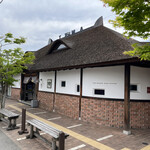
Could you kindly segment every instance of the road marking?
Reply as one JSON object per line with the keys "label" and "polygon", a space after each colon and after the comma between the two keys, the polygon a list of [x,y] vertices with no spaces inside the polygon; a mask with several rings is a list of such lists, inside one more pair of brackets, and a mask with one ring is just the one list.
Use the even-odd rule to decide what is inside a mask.
{"label": "road marking", "polygon": [[47,133],[40,133],[40,135],[45,135]]}
{"label": "road marking", "polygon": [[114,135],[110,135],[97,139],[97,141],[101,141],[109,138],[113,136]]}
{"label": "road marking", "polygon": [[76,125],[75,125],[67,127],[68,129],[80,126],[83,124],[78,124]]}
{"label": "road marking", "polygon": [[142,150],[150,150],[150,145],[147,146],[141,149]]}
{"label": "road marking", "polygon": [[[27,115],[31,117],[41,121],[58,129],[59,130],[60,130],[79,140],[83,142],[89,144],[87,145],[91,145],[91,146],[96,148],[100,150],[116,150],[112,148],[96,141],[92,139],[82,135],[71,130],[59,125],[49,121],[41,117],[40,117],[28,112],[26,112]],[[17,110],[21,112],[22,110],[19,108],[15,106],[11,105],[8,106],[10,107]]]}
{"label": "road marking", "polygon": [[32,113],[36,115],[41,114],[48,113],[46,112],[39,112],[35,113]]}
{"label": "road marking", "polygon": [[54,118],[46,119],[50,121],[50,120],[54,120],[62,118],[60,117],[56,117]]}
{"label": "road marking", "polygon": [[[21,137],[23,138],[18,138],[17,141],[25,140],[27,138],[25,137]],[[40,135],[43,135],[47,133],[45,133],[40,133]]]}
{"label": "road marking", "polygon": [[22,137],[24,138],[18,138],[17,141],[20,141],[26,139],[26,137]]}
{"label": "road marking", "polygon": [[76,150],[82,148],[86,146],[87,145],[84,144],[80,145],[76,147],[74,147],[68,150]]}

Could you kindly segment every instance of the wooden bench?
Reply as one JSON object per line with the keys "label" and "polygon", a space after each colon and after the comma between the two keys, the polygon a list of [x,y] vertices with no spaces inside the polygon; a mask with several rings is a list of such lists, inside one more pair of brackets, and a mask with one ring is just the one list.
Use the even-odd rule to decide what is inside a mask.
{"label": "wooden bench", "polygon": [[[31,134],[27,135],[27,138],[33,139],[31,138],[37,137],[39,138],[48,144],[52,147],[52,150],[65,150],[65,140],[69,135],[45,123],[35,119],[31,119],[33,120],[27,120],[27,124],[30,125],[30,133]],[[46,139],[40,135],[39,131],[42,131],[48,134],[52,137],[52,141],[51,142]],[[56,142],[58,141],[58,146],[56,146]],[[36,128],[34,131],[34,127]]]}
{"label": "wooden bench", "polygon": [[[19,116],[19,114],[17,114],[8,110],[3,108],[4,109],[0,109],[0,115],[1,113],[0,117],[0,121],[1,120],[7,123],[8,123],[8,127],[7,130],[12,130],[20,128],[16,126],[16,120]],[[7,116],[8,120],[6,118]]]}

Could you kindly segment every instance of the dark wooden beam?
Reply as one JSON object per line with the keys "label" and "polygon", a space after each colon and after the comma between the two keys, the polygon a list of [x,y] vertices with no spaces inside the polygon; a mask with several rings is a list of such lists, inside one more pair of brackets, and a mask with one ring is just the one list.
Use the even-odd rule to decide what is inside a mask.
{"label": "dark wooden beam", "polygon": [[127,64],[125,66],[125,82],[124,80],[125,85],[124,98],[124,130],[126,131],[130,131],[130,66],[131,65]]}
{"label": "dark wooden beam", "polygon": [[34,70],[29,70],[31,71],[27,70],[30,72],[40,72],[47,71],[51,71],[58,70],[56,71],[60,70],[75,69],[83,68],[94,67],[99,67],[112,66],[123,65],[127,63],[131,63],[130,64],[134,63],[134,64],[139,62],[141,63],[140,59],[136,58],[129,58],[131,59],[126,59],[118,60],[103,62],[88,64],[76,65],[68,66],[60,67],[50,68],[46,68]]}
{"label": "dark wooden beam", "polygon": [[55,111],[55,102],[56,92],[56,88],[57,76],[57,71],[55,71],[54,86],[54,90],[53,99],[53,111]]}
{"label": "dark wooden beam", "polygon": [[35,84],[35,97],[37,100],[38,96],[38,90],[39,92],[38,88],[39,90],[39,71],[36,76],[37,76],[37,80],[38,82],[36,83]]}
{"label": "dark wooden beam", "polygon": [[24,76],[25,75],[21,74],[21,79],[20,92],[20,98],[22,101],[23,97],[23,84]]}
{"label": "dark wooden beam", "polygon": [[79,105],[79,120],[81,117],[81,103],[82,95],[82,91],[83,77],[83,68],[81,68],[80,71],[80,92]]}

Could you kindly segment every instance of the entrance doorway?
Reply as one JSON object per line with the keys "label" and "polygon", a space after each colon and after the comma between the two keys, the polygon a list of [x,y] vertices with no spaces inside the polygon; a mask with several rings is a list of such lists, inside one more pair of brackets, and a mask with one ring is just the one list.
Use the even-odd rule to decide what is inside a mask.
{"label": "entrance doorway", "polygon": [[35,83],[34,83],[30,81],[30,82],[25,85],[25,96],[24,100],[26,101],[30,101],[34,99],[35,91]]}
{"label": "entrance doorway", "polygon": [[37,85],[38,81],[36,76],[32,76],[28,77],[24,77],[24,79],[22,85],[22,99],[21,97],[22,100],[30,102],[32,100],[36,100],[37,90]]}

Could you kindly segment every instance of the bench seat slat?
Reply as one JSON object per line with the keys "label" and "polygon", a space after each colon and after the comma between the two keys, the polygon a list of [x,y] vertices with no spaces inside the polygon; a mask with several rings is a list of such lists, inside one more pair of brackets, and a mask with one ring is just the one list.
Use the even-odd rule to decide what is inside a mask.
{"label": "bench seat slat", "polygon": [[52,136],[57,139],[59,137],[59,133],[62,132],[50,126],[49,125],[42,122],[38,120],[34,119],[31,120],[27,120],[27,124],[28,123],[34,126],[42,131],[43,131],[48,134]]}
{"label": "bench seat slat", "polygon": [[50,130],[56,133],[58,133],[58,129],[57,131],[53,130],[53,128],[44,123],[44,124],[40,122],[36,122],[35,120],[29,122],[28,120],[27,122],[35,126],[36,127],[38,127],[43,130]]}
{"label": "bench seat slat", "polygon": [[54,131],[51,127],[50,129],[49,127],[42,124],[42,125],[39,124],[35,125],[34,123],[34,126],[38,128],[46,133],[47,133],[54,136],[56,138],[60,137],[59,136],[59,132]]}
{"label": "bench seat slat", "polygon": [[59,132],[54,130],[52,127],[42,124],[38,123],[40,124],[36,124],[38,125],[36,126],[41,128],[41,130],[49,132],[49,131],[57,135],[59,135]]}
{"label": "bench seat slat", "polygon": [[0,113],[10,118],[13,117],[11,118],[15,117],[19,117],[19,114],[17,114],[8,110],[3,108],[4,109],[0,109]]}
{"label": "bench seat slat", "polygon": [[55,131],[58,132],[59,132],[61,131],[57,129],[53,127],[52,127],[49,125],[36,119],[31,119],[33,120],[28,120],[28,123],[30,121],[34,123],[35,123],[39,124],[37,123],[44,125],[45,125],[49,128],[50,128]]}

